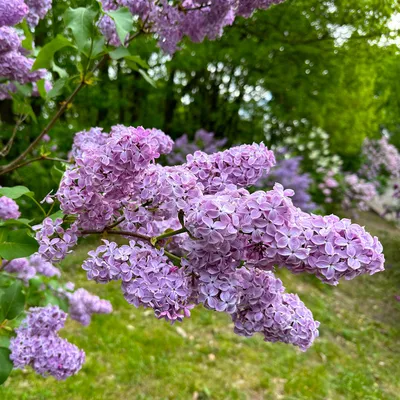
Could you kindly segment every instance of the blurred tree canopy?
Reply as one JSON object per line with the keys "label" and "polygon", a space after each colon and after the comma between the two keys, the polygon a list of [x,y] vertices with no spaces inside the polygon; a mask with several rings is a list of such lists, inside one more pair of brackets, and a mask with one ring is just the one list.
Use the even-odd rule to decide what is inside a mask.
{"label": "blurred tree canopy", "polygon": [[[289,0],[264,12],[257,12],[250,20],[239,19],[234,26],[226,29],[220,40],[198,44],[186,42],[173,58],[163,55],[156,46],[153,37],[143,37],[129,45],[150,65],[149,75],[156,81],[156,89],[143,79],[139,72],[129,68],[125,61],[112,61],[101,69],[94,85],[80,93],[72,106],[52,131],[53,142],[65,153],[69,150],[74,132],[96,126],[106,129],[115,124],[140,125],[159,128],[174,137],[203,128],[229,138],[230,143],[264,140],[266,133],[270,142],[278,143],[287,135],[305,135],[304,126],[323,128],[329,135],[329,144],[332,152],[340,154],[350,169],[365,137],[377,137],[384,128],[392,134],[392,142],[400,146],[400,86],[399,38],[394,21],[400,8],[396,0]],[[25,127],[13,149],[15,154],[26,146],[75,84],[71,79],[57,98],[44,106],[41,99],[35,100],[34,109],[40,116],[37,123]],[[52,14],[38,26],[36,33],[38,46],[64,30],[61,16],[68,6],[88,6],[88,1],[71,1],[56,2]],[[43,166],[33,165],[15,173],[12,179],[17,180],[23,175],[36,180],[41,176],[45,180],[48,175]],[[2,101],[0,107],[3,130],[10,135],[14,124],[9,101]],[[74,55],[63,49],[55,58],[58,67],[72,74]],[[296,121],[301,121],[303,129],[296,129]]]}

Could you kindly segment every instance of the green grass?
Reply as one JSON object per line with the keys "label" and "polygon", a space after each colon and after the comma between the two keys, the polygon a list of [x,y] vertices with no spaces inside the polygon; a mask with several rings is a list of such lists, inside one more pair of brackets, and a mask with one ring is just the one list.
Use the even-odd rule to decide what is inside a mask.
{"label": "green grass", "polygon": [[62,334],[87,352],[87,361],[79,374],[63,382],[41,378],[30,371],[14,371],[4,387],[0,388],[0,400],[41,399],[73,400],[86,399],[264,399],[384,400],[400,399],[400,303],[393,298],[400,290],[400,231],[371,214],[360,215],[360,222],[366,225],[368,230],[379,236],[384,245],[387,262],[385,272],[371,277],[367,276],[343,283],[334,288],[322,284],[311,276],[294,276],[284,271],[278,272],[288,290],[297,292],[321,323],[320,337],[308,352],[303,353],[288,345],[265,343],[259,337],[242,338],[232,334],[232,325],[228,316],[197,308],[190,319],[174,326],[155,319],[150,311],[133,308],[124,301],[117,284],[99,285],[87,281],[79,266],[89,248],[82,247],[62,264],[65,274],[82,286],[111,301],[115,310],[111,316],[95,316],[91,325],[85,328],[70,320]]}

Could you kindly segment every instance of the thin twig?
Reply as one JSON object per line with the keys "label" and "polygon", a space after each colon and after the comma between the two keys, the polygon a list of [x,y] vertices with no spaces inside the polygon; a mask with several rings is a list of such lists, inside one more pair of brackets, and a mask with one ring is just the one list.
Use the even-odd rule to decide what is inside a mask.
{"label": "thin twig", "polygon": [[122,231],[103,229],[105,230],[100,231],[92,230],[84,230],[80,232],[84,235],[91,234],[104,234],[102,233],[114,234],[118,235],[135,237],[144,240],[151,242],[151,237],[149,236],[127,231]]}
{"label": "thin twig", "polygon": [[[80,91],[81,89],[87,85],[86,74],[68,98],[64,101],[59,109],[47,125],[30,145],[15,159],[8,164],[4,166],[0,169],[0,175],[4,174],[20,167],[26,165],[25,163],[19,164],[40,142],[44,135],[48,134],[60,117],[68,107],[72,101]],[[109,55],[105,54],[98,63],[94,66],[90,72],[92,74],[98,69],[109,59]],[[128,43],[135,39],[136,37],[145,32],[141,29],[130,37],[127,42]]]}
{"label": "thin twig", "polygon": [[26,164],[19,165],[19,162],[23,160],[40,142],[44,135],[46,135],[55,124],[67,108],[74,98],[85,85],[85,82],[81,81],[71,94],[59,109],[48,124],[30,145],[15,159],[1,170],[0,171],[0,175],[2,175]]}
{"label": "thin twig", "polygon": [[[70,161],[58,158],[52,157],[43,156],[39,156],[39,157],[34,158],[26,161],[20,164],[19,164],[10,170],[12,170],[19,169],[20,168],[30,164],[34,162],[46,160],[50,161],[54,161],[66,163],[71,163]],[[4,171],[6,172],[0,171],[0,175],[10,171]]]}
{"label": "thin twig", "polygon": [[154,239],[157,241],[173,236],[183,233],[187,233],[187,229],[185,227],[181,227],[183,228],[177,230],[171,231],[165,233],[155,237]]}
{"label": "thin twig", "polygon": [[12,147],[13,143],[14,140],[20,126],[25,120],[27,117],[27,115],[23,116],[21,115],[17,121],[14,128],[11,136],[9,140],[4,147],[0,154],[1,157],[4,157],[8,154]]}

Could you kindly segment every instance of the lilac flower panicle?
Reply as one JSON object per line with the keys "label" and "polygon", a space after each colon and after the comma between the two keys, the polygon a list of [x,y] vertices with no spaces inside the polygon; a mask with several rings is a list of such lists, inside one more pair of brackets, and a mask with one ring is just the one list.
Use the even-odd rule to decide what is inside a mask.
{"label": "lilac flower panicle", "polygon": [[47,72],[45,69],[39,69],[31,72],[32,65],[33,67],[34,60],[26,57],[18,51],[13,50],[5,53],[0,53],[0,76],[8,79],[14,81],[24,84],[37,81],[44,78]]}
{"label": "lilac flower panicle", "polygon": [[27,20],[30,27],[34,27],[38,25],[39,21],[39,20],[43,19],[51,8],[52,6],[52,0],[24,0],[28,6],[29,8],[29,12],[27,16]]}
{"label": "lilac flower panicle", "polygon": [[57,262],[62,260],[69,253],[71,248],[77,244],[78,236],[78,230],[76,225],[72,225],[69,229],[65,230],[61,227],[63,220],[59,218],[54,221],[49,218],[45,218],[41,224],[33,227],[36,232],[36,239],[39,244],[39,254],[46,260],[52,262]]}
{"label": "lilac flower panicle", "polygon": [[21,327],[28,330],[29,334],[32,335],[48,336],[58,331],[63,328],[68,315],[56,306],[48,306],[46,307],[37,307],[31,308],[25,321],[21,323]]}
{"label": "lilac flower panicle", "polygon": [[95,252],[89,252],[90,258],[85,261],[82,267],[87,271],[88,278],[100,283],[104,283],[113,280],[121,280],[124,297],[128,302],[136,307],[142,306],[153,309],[157,318],[163,318],[172,322],[181,320],[190,315],[190,310],[192,306],[189,302],[191,293],[189,279],[182,270],[170,263],[162,250],[158,250],[145,243],[131,241],[129,245],[125,245],[118,247],[116,243],[104,241],[104,245],[99,247]]}
{"label": "lilac flower panicle", "polygon": [[275,158],[273,152],[269,150],[263,143],[259,144],[237,146],[227,150],[209,155],[200,151],[196,151],[193,155],[188,155],[185,167],[193,173],[204,186],[205,193],[213,194],[224,189],[228,184],[233,184],[239,187],[246,187],[255,184],[264,173],[268,173],[271,168],[275,165]]}
{"label": "lilac flower panicle", "polygon": [[95,127],[87,131],[86,130],[75,133],[71,154],[74,158],[78,157],[82,155],[84,151],[104,145],[106,142],[108,135],[104,133],[102,128]]}
{"label": "lilac flower panicle", "polygon": [[0,53],[6,53],[10,51],[17,50],[21,45],[21,39],[18,34],[16,30],[14,28],[7,26],[4,26],[0,27]]}
{"label": "lilac flower panicle", "polygon": [[30,365],[38,374],[46,377],[50,375],[59,380],[63,380],[77,373],[81,368],[85,360],[85,353],[66,340],[59,337],[57,333],[64,325],[67,315],[56,306],[49,306],[45,307],[38,307],[30,309],[27,317],[16,330],[16,337],[12,338],[10,342],[10,358],[13,362],[15,368],[22,369]]}
{"label": "lilac flower panicle", "polygon": [[36,270],[29,262],[26,258],[18,258],[12,260],[8,262],[4,269],[7,272],[11,273],[15,273],[19,279],[23,280],[26,283],[36,275]]}
{"label": "lilac flower panicle", "polygon": [[16,25],[22,21],[24,17],[28,14],[29,10],[28,6],[24,2],[23,0],[0,0],[0,26],[12,26]]}
{"label": "lilac flower panicle", "polygon": [[39,253],[36,253],[31,256],[30,255],[29,262],[30,266],[32,266],[38,274],[49,277],[53,277],[55,276],[60,277],[61,273],[59,269],[51,264],[51,263],[45,260]]}
{"label": "lilac flower panicle", "polygon": [[68,170],[62,180],[57,195],[64,213],[78,215],[77,224],[85,229],[102,229],[108,224],[113,222],[119,215],[118,210],[121,204],[127,202],[134,191],[134,186],[142,182],[150,164],[162,154],[170,151],[173,144],[172,140],[160,130],[128,127],[117,125],[111,128],[110,135],[105,136],[99,129],[93,129],[86,133],[78,133],[73,152],[76,157],[76,166]]}
{"label": "lilac flower panicle", "polygon": [[318,336],[319,322],[314,321],[312,313],[305,306],[296,295],[284,293],[284,288],[281,281],[274,276],[272,272],[241,268],[237,273],[241,290],[236,312],[231,315],[235,326],[234,332],[243,336],[251,336],[258,332],[264,335],[264,341],[289,343],[297,346],[303,351],[307,350]]}
{"label": "lilac flower panicle", "polygon": [[79,322],[83,325],[86,326],[90,324],[92,315],[95,314],[108,314],[112,312],[112,306],[110,302],[106,300],[101,299],[97,296],[90,293],[84,289],[80,288],[74,292],[67,295],[69,303],[69,314],[71,318]]}
{"label": "lilac flower panicle", "polygon": [[19,218],[21,214],[19,211],[19,207],[15,201],[5,196],[1,196],[3,197],[0,197],[0,220],[17,219]]}

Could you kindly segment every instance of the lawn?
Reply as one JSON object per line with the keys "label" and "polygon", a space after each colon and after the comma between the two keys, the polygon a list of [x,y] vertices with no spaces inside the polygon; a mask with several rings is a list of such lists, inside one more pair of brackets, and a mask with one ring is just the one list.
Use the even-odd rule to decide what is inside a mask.
{"label": "lawn", "polygon": [[80,374],[60,383],[52,378],[44,379],[30,371],[14,371],[0,392],[0,400],[41,399],[73,400],[86,399],[262,399],[346,399],[369,400],[400,399],[400,303],[393,297],[400,292],[400,232],[373,214],[362,214],[358,222],[365,225],[370,232],[379,236],[384,246],[387,261],[385,272],[371,277],[367,276],[348,282],[344,282],[335,288],[324,285],[312,276],[294,276],[284,271],[278,271],[288,291],[297,292],[321,323],[320,336],[308,352],[303,353],[288,345],[265,343],[260,337],[244,338],[234,335],[229,317],[199,308],[194,311],[191,319],[172,326],[165,322],[156,320],[149,310],[135,309],[124,301],[117,284],[99,285],[87,281],[80,265],[88,250],[88,246],[83,246],[62,264],[65,275],[74,279],[79,285],[111,301],[115,310],[111,316],[95,316],[91,325],[85,328],[71,320],[62,334],[87,352],[87,360]]}

